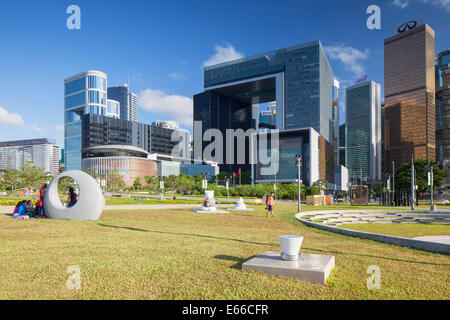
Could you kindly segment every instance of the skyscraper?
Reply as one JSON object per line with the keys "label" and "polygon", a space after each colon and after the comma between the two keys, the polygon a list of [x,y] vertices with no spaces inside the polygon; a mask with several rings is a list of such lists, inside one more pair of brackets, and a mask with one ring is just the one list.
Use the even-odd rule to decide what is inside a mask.
{"label": "skyscraper", "polygon": [[[302,44],[215,65],[204,67],[204,92],[194,96],[194,120],[202,123],[202,129],[194,132],[194,141],[202,141],[201,137],[209,128],[219,129],[225,137],[227,129],[240,129],[245,130],[257,128],[259,105],[275,101],[276,108],[274,118],[274,127],[279,130],[291,130],[312,128],[322,136],[328,144],[332,142],[332,89],[333,83],[332,70],[320,40]],[[221,169],[229,172],[236,171],[240,168],[245,171],[248,167],[247,161],[243,164],[237,164],[237,158],[233,164],[222,164]],[[194,144],[194,154],[200,154],[196,149],[205,148],[207,144],[199,145]],[[224,144],[222,153],[225,160],[228,150]],[[335,164],[334,158],[330,163]]]}
{"label": "skyscraper", "polygon": [[399,28],[400,33],[384,40],[385,102],[385,125],[386,169],[389,173],[392,169],[392,160],[397,168],[402,163],[409,162],[412,158],[434,161],[436,156],[435,73],[435,33],[432,28],[425,24],[411,28]]}
{"label": "skyscraper", "polygon": [[81,170],[81,162],[82,158],[81,153],[82,140],[81,135],[81,118],[83,114],[92,114],[107,115],[107,76],[103,72],[90,70],[65,79],[64,83],[65,87],[65,91],[64,98],[65,104],[64,108],[65,112],[65,160],[66,170]]}
{"label": "skyscraper", "polygon": [[120,102],[120,119],[122,120],[133,121],[138,122],[138,96],[134,93],[130,93],[129,88],[127,84],[122,84],[115,87],[111,87],[107,89],[108,98]]}
{"label": "skyscraper", "polygon": [[373,182],[381,178],[381,85],[373,81],[365,81],[346,88],[346,120],[347,138],[346,142],[347,148],[347,166],[349,170],[349,176],[352,178],[362,178],[368,181]]}
{"label": "skyscraper", "polygon": [[335,153],[335,164],[339,166],[339,140],[340,136],[339,129],[339,102],[340,84],[337,79],[333,79],[332,94],[332,120],[331,118],[332,126],[332,140],[331,142],[333,146]]}
{"label": "skyscraper", "polygon": [[437,113],[436,120],[437,160],[442,165],[449,175],[446,182],[446,186],[450,185],[450,49],[437,54],[436,63],[435,79],[436,87],[436,111]]}

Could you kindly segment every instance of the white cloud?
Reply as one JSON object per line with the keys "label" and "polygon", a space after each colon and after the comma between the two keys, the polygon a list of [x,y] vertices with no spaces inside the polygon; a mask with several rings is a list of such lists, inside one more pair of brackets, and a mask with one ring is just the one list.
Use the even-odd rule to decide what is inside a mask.
{"label": "white cloud", "polygon": [[398,7],[402,9],[406,8],[409,4],[409,0],[394,0],[392,3],[393,5]]}
{"label": "white cloud", "polygon": [[14,113],[10,113],[5,109],[1,107],[0,108],[0,123],[8,125],[23,125],[24,123],[24,121],[20,114]]}
{"label": "white cloud", "polygon": [[28,129],[36,132],[41,134],[44,133],[44,130],[41,128],[35,125],[30,125],[26,127],[28,128]]}
{"label": "white cloud", "polygon": [[188,77],[184,74],[180,72],[173,72],[169,75],[170,77],[171,78],[175,80],[186,80],[187,78]]}
{"label": "white cloud", "polygon": [[236,50],[231,44],[227,43],[225,46],[217,45],[215,45],[215,50],[216,52],[212,57],[205,61],[203,65],[204,67],[222,63],[234,60],[240,59],[245,57],[246,56],[242,53]]}
{"label": "white cloud", "polygon": [[146,89],[140,93],[140,105],[142,109],[159,115],[167,118],[161,120],[174,120],[186,126],[192,126],[193,122],[193,100],[188,97],[177,95],[170,95],[161,90]]}
{"label": "white cloud", "polygon": [[327,55],[332,59],[338,60],[344,64],[347,70],[351,71],[355,77],[360,77],[365,74],[365,70],[362,63],[365,60],[367,60],[370,52],[368,49],[361,51],[352,47],[336,46],[326,46],[325,49]]}
{"label": "white cloud", "polygon": [[[423,4],[430,5],[434,6],[440,9],[444,9],[450,12],[450,0],[413,0],[415,1]],[[392,5],[396,6],[402,9],[405,9],[409,5],[411,0],[392,0]]]}
{"label": "white cloud", "polygon": [[55,125],[53,128],[54,131],[59,132],[64,132],[64,125]]}
{"label": "white cloud", "polygon": [[443,9],[448,10],[446,11],[450,12],[450,0],[417,0],[425,4],[429,4],[437,7]]}

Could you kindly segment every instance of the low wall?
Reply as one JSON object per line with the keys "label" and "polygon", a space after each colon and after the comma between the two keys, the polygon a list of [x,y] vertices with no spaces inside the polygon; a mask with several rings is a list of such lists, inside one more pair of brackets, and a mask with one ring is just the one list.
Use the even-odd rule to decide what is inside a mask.
{"label": "low wall", "polygon": [[[307,215],[321,214],[325,212],[332,213],[346,213],[359,212],[363,213],[386,212],[386,210],[361,210],[357,211],[353,210],[328,210],[326,211],[311,211],[303,213],[297,213],[295,216],[296,219],[309,226],[332,232],[376,241],[422,250],[438,253],[450,254],[450,244],[426,241],[400,237],[378,234],[352,230],[329,226],[305,220],[300,217]],[[413,213],[422,213],[420,210]],[[404,212],[403,210],[399,212]]]}

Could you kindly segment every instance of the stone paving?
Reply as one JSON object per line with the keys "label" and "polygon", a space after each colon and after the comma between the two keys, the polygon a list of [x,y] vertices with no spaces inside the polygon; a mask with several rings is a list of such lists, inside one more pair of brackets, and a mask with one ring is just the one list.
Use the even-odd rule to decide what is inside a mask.
{"label": "stone paving", "polygon": [[450,225],[450,212],[441,212],[437,211],[434,213],[417,213],[419,214],[409,213],[391,212],[387,211],[383,212],[366,212],[362,211],[348,212],[338,212],[322,211],[320,212],[313,212],[309,216],[307,212],[302,217],[302,219],[313,222],[331,226],[338,226],[344,224],[376,223],[383,223],[387,224],[392,223],[404,224],[413,223],[429,224]]}

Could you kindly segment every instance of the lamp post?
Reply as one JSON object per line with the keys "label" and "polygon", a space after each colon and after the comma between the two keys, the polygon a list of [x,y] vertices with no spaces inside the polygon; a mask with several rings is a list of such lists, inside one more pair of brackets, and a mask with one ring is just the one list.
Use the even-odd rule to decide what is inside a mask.
{"label": "lamp post", "polygon": [[226,177],[226,182],[227,196],[227,203],[229,203],[229,179],[230,178]]}
{"label": "lamp post", "polygon": [[429,182],[431,190],[430,195],[430,211],[435,211],[435,207],[433,203],[433,165],[431,165],[430,168],[430,173]]}
{"label": "lamp post", "polygon": [[413,157],[411,160],[411,202],[411,210],[414,210],[415,202],[415,177],[414,166]]}
{"label": "lamp post", "polygon": [[395,195],[395,164],[393,160],[392,162],[392,197],[394,205],[395,206],[396,206]]}
{"label": "lamp post", "polygon": [[303,157],[300,155],[296,155],[296,163],[298,170],[298,212],[301,212],[301,205],[300,201],[301,193],[301,170]]}

